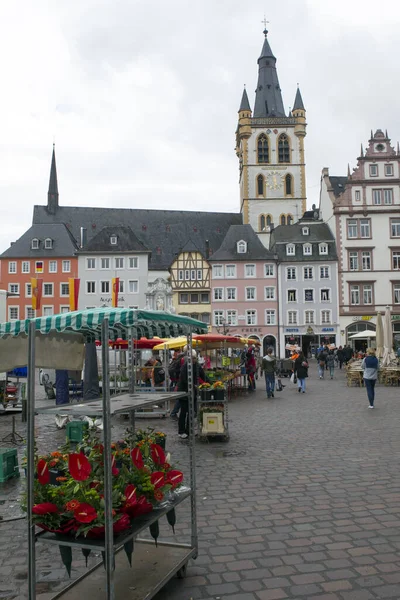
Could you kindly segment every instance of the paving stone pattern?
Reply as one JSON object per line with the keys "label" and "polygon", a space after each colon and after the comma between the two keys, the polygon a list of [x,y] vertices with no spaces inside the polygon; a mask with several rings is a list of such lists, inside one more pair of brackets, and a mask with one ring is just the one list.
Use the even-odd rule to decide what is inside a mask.
{"label": "paving stone pattern", "polygon": [[[287,386],[268,401],[260,379],[257,393],[233,399],[230,405],[230,441],[226,443],[197,443],[199,557],[188,566],[186,580],[174,579],[156,596],[156,600],[281,600],[288,599],[341,600],[400,599],[400,388],[377,387],[376,410],[368,410],[365,389],[346,387],[343,373],[336,371],[334,380],[319,381],[313,363],[306,394],[298,394],[296,388],[286,380]],[[27,598],[25,520],[0,523],[0,599]],[[57,555],[46,546],[37,544],[38,597],[45,600],[69,581]],[[141,421],[167,431],[172,460],[187,468],[186,444],[178,439],[176,424],[169,420]],[[23,482],[23,478],[0,487],[0,514],[5,518],[18,513],[18,496]],[[40,448],[50,449],[64,439],[65,433],[57,431],[50,418],[42,415],[37,418],[37,440]],[[190,535],[186,508],[179,509],[176,539],[180,541]],[[83,557],[77,555],[73,565],[73,578],[85,571]],[[0,420],[0,438],[10,430],[10,416],[2,416]],[[117,417],[114,427],[116,435],[123,431],[126,423]],[[170,535],[163,523],[160,530]],[[23,432],[24,426],[18,421],[18,429]]]}

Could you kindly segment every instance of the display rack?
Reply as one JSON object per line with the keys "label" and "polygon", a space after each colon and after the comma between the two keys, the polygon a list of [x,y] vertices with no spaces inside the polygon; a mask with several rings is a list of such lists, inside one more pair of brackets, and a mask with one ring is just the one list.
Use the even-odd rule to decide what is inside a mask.
{"label": "display rack", "polygon": [[[82,597],[116,599],[149,600],[175,575],[184,576],[189,558],[196,558],[198,551],[196,500],[192,342],[192,333],[206,331],[207,325],[192,319],[158,311],[143,311],[131,309],[110,309],[106,308],[82,311],[18,322],[0,324],[0,338],[17,337],[22,333],[28,335],[27,459],[28,563],[28,600],[36,600],[36,542],[82,548],[94,548],[104,552],[104,566],[97,565],[56,596],[70,599]],[[163,392],[150,394],[134,393],[132,359],[130,362],[130,393],[115,397],[111,402],[110,392],[108,344],[102,344],[103,399],[63,406],[63,413],[79,416],[85,415],[90,416],[101,414],[103,418],[104,454],[104,489],[105,539],[100,541],[69,537],[60,538],[58,534],[37,532],[32,516],[34,502],[35,450],[35,413],[55,414],[60,408],[35,409],[35,356],[37,331],[42,339],[48,333],[55,335],[73,332],[73,345],[78,339],[91,341],[97,336],[102,340],[110,340],[110,330],[116,337],[122,334],[128,337],[129,357],[132,358],[132,342],[134,330],[136,335],[140,334],[150,337],[154,335],[187,335],[188,392],[182,393]],[[167,509],[156,509],[147,515],[134,520],[130,529],[117,536],[113,532],[112,501],[112,475],[111,420],[113,415],[126,413],[130,414],[131,428],[135,428],[135,410],[164,403],[182,396],[188,397],[189,419],[189,487],[186,492],[176,493]],[[190,498],[190,544],[158,542],[158,546],[138,538],[140,532],[159,519],[174,506]],[[135,539],[132,569],[123,567],[121,563],[122,554],[120,550],[125,542]],[[62,357],[64,368],[68,366],[65,351]],[[121,568],[118,577],[114,577],[114,570]],[[48,352],[49,360],[54,364],[55,358]]]}
{"label": "display rack", "polygon": [[[204,441],[210,438],[218,438],[224,441],[229,441],[229,435],[228,402],[228,396],[227,391],[225,388],[222,395],[217,398],[212,397],[212,395],[198,395],[198,402],[197,410],[198,420],[198,438],[203,441]],[[211,410],[213,406],[219,407],[223,406],[223,412],[206,412],[202,411],[202,407],[206,407]],[[208,417],[204,418],[206,414]],[[214,414],[217,416],[212,417]]]}

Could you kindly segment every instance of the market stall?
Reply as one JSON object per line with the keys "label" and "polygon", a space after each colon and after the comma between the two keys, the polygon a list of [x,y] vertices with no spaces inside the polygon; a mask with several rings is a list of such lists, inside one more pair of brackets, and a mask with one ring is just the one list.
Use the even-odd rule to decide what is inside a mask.
{"label": "market stall", "polygon": [[[176,572],[182,574],[189,559],[197,556],[197,539],[195,482],[194,407],[192,388],[192,352],[188,353],[188,370],[190,487],[182,494],[172,495],[165,506],[152,505],[151,510],[142,512],[140,518],[133,518],[122,532],[114,527],[122,520],[122,516],[114,514],[115,492],[112,481],[115,470],[115,458],[111,446],[111,418],[113,414],[129,413],[134,431],[136,409],[154,401],[147,395],[133,394],[133,381],[132,338],[140,336],[151,338],[155,335],[166,337],[186,334],[189,349],[191,349],[192,333],[200,333],[207,328],[203,323],[188,318],[157,311],[143,311],[130,309],[102,308],[0,324],[0,371],[28,363],[27,434],[27,498],[28,530],[28,577],[29,599],[34,600],[36,596],[36,578],[35,545],[36,541],[60,546],[60,552],[69,555],[71,547],[89,550],[96,548],[104,553],[104,574],[101,567],[96,568],[63,594],[65,598],[97,597],[104,592],[107,600],[122,596],[134,600],[151,599]],[[117,339],[128,339],[129,349],[130,393],[110,400],[109,359],[108,343],[102,344],[103,388],[103,399],[69,406],[70,413],[92,415],[102,413],[104,424],[101,464],[103,472],[96,484],[101,489],[104,502],[101,506],[104,522],[101,539],[92,540],[84,536],[67,535],[65,529],[61,534],[54,529],[38,536],[35,527],[38,504],[34,498],[35,479],[43,478],[43,486],[50,486],[48,463],[35,462],[35,367],[60,368],[75,370],[82,368],[85,341]],[[191,544],[159,543],[157,548],[137,539],[140,532],[156,523],[163,514],[169,513],[186,497],[191,499]],[[67,454],[69,469],[67,477],[74,477],[76,484],[74,490],[79,493],[81,481],[86,481],[91,471],[90,458],[81,453]],[[149,487],[153,492],[159,484],[161,489],[177,487],[177,476],[171,475],[170,466],[164,463],[162,479],[160,470]],[[84,509],[77,507],[79,517],[72,511],[74,526],[70,531],[76,532],[76,522],[95,523],[92,506]],[[119,550],[127,544],[136,566],[133,570],[122,568]],[[143,472],[144,460],[140,451],[136,447],[128,449],[133,464],[132,471]],[[123,498],[135,505],[142,502],[142,509],[149,504],[145,496],[136,497],[136,491],[126,489]],[[42,510],[48,519],[60,519],[59,509],[50,503],[42,503]],[[159,465],[164,460],[156,443],[150,450],[153,463]],[[160,403],[178,395],[163,393]],[[118,578],[114,581],[114,567],[119,569]],[[93,530],[90,524],[86,531]]]}

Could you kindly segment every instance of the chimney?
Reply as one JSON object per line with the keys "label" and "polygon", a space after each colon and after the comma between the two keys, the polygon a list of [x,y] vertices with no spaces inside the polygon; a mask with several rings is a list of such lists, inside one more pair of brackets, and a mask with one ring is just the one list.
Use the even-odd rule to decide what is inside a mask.
{"label": "chimney", "polygon": [[83,227],[81,227],[80,230],[80,248],[84,248],[86,246],[87,240],[87,229]]}
{"label": "chimney", "polygon": [[209,240],[206,240],[205,243],[205,256],[208,261],[210,254],[210,247]]}

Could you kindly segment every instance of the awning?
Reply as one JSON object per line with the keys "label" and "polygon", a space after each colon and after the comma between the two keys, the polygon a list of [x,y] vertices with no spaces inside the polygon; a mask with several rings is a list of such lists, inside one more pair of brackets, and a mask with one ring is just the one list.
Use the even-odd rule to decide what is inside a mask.
{"label": "awning", "polygon": [[363,330],[365,331],[361,331],[353,335],[349,336],[349,339],[364,339],[375,338],[376,336],[376,332],[371,330]]}

